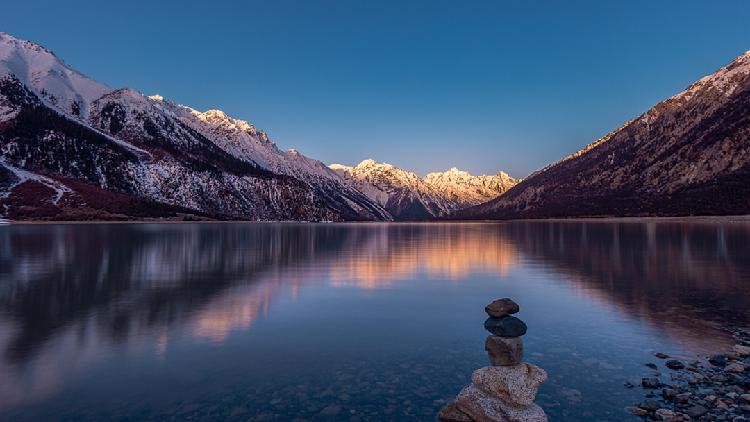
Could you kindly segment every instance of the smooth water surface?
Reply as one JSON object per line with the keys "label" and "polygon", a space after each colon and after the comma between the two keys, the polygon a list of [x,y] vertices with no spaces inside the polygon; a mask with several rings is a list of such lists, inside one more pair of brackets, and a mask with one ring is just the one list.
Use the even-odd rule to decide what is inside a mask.
{"label": "smooth water surface", "polygon": [[546,369],[550,377],[537,398],[553,421],[605,421],[632,420],[622,409],[642,399],[640,388],[624,388],[626,382],[640,383],[655,350],[686,357],[725,350],[732,342],[719,328],[725,324],[748,325],[750,301],[750,223],[741,222],[680,221],[633,221],[392,224],[145,224],[16,225],[0,227],[0,419],[18,421],[61,420],[199,420],[214,419],[266,421],[305,420],[434,420],[435,413],[467,384],[472,370],[489,364],[484,349],[484,305],[498,297],[512,297],[521,304],[520,316],[528,325],[525,359]]}

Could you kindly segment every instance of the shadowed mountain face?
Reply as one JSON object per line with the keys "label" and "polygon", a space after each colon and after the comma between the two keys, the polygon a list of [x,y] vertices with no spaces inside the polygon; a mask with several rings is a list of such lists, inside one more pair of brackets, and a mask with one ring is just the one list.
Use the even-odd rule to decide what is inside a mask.
{"label": "shadowed mountain face", "polygon": [[750,213],[750,51],[715,73],[701,79],[679,94],[667,100],[583,149],[531,175],[499,198],[457,214],[457,217],[485,219],[538,218],[563,216],[713,215]]}

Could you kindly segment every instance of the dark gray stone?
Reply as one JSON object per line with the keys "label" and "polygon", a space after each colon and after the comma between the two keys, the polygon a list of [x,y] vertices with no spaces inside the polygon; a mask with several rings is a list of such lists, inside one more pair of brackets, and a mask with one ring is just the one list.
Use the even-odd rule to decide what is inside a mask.
{"label": "dark gray stone", "polygon": [[494,335],[507,338],[512,337],[522,337],[527,331],[527,327],[525,323],[516,317],[510,316],[506,316],[502,318],[497,318],[491,317],[486,320],[484,324],[485,329],[486,329]]}
{"label": "dark gray stone", "polygon": [[707,413],[708,409],[700,405],[696,405],[689,408],[685,411],[686,414],[692,418],[696,418],[701,416]]}
{"label": "dark gray stone", "polygon": [[645,378],[642,378],[642,382],[641,383],[644,388],[654,389],[658,388],[661,385],[659,379],[654,377],[649,377]]}
{"label": "dark gray stone", "polygon": [[653,400],[644,400],[638,407],[642,409],[644,409],[650,412],[656,411],[657,410],[661,407],[659,403],[657,401]]}
{"label": "dark gray stone", "polygon": [[683,363],[677,360],[668,360],[670,361],[666,361],[665,366],[670,369],[677,370],[683,369],[685,366]]}
{"label": "dark gray stone", "polygon": [[727,364],[727,360],[726,356],[722,355],[718,354],[720,355],[715,355],[710,357],[708,361],[710,363],[715,366],[724,366]]}

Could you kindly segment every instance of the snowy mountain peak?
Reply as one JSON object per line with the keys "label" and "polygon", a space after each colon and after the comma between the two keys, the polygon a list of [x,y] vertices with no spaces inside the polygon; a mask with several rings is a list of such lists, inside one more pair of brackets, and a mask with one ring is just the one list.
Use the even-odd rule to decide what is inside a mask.
{"label": "snowy mountain peak", "polygon": [[353,169],[353,167],[345,165],[334,163],[329,165],[329,169],[330,168],[335,171],[342,171],[348,173],[350,173]]}
{"label": "snowy mountain peak", "polygon": [[492,176],[475,176],[454,166],[448,171],[431,173],[422,179],[413,172],[385,163],[379,163],[372,159],[365,159],[354,167],[340,164],[330,164],[330,168],[349,180],[352,185],[382,205],[397,218],[424,218],[445,215],[455,210],[489,201],[514,186],[519,181],[502,172]]}
{"label": "snowy mountain peak", "polygon": [[355,166],[355,168],[360,169],[367,169],[377,167],[382,167],[393,168],[393,166],[387,163],[378,163],[373,159],[365,159]]}
{"label": "snowy mountain peak", "polygon": [[30,88],[49,105],[76,119],[87,119],[90,104],[112,89],[87,77],[68,66],[49,50],[33,42],[18,39],[5,33],[0,33],[0,77],[7,75],[12,75]]}
{"label": "snowy mountain peak", "polygon": [[16,38],[9,34],[5,32],[0,32],[0,45],[7,45],[13,48],[22,48],[34,51],[41,53],[45,53],[50,55],[55,56],[53,52],[42,46],[33,42]]}

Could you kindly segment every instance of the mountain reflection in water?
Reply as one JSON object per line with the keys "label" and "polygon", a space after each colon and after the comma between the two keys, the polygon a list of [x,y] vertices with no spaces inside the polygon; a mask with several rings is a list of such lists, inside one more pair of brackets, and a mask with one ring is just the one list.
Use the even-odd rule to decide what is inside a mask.
{"label": "mountain reflection in water", "polygon": [[[293,300],[307,289],[387,289],[416,280],[470,284],[475,275],[502,278],[515,271],[539,271],[553,284],[648,325],[694,352],[710,351],[727,344],[716,328],[725,323],[749,325],[750,224],[739,222],[554,222],[394,224],[144,224],[13,226],[0,228],[0,388],[0,410],[44,400],[64,388],[66,380],[114,354],[149,348],[157,356],[164,356],[174,338],[221,344],[234,332],[241,332],[271,313],[280,296],[287,295]],[[393,307],[420,305],[416,303],[393,303]],[[430,284],[419,286],[429,295]]]}

